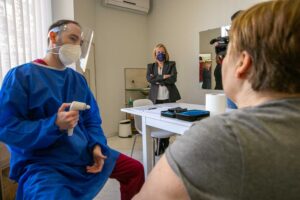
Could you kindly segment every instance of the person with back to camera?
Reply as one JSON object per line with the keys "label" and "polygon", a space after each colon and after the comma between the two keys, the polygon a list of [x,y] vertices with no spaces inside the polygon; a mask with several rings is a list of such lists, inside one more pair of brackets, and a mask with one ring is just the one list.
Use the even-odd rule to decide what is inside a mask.
{"label": "person with back to camera", "polygon": [[[148,64],[147,69],[147,73],[146,77],[148,82],[151,84],[150,87],[149,98],[154,104],[158,104],[175,102],[181,98],[178,90],[175,84],[177,80],[177,74],[176,63],[173,61],[169,61],[169,54],[164,44],[157,44],[153,51],[153,57],[156,62]],[[159,145],[160,152],[155,152],[156,156],[162,154],[169,144],[169,138],[159,139]]]}
{"label": "person with back to camera", "polygon": [[[50,26],[48,34],[49,45],[46,57],[16,67],[10,70],[4,79],[0,93],[0,140],[7,144],[11,152],[10,171],[10,178],[18,182],[17,199],[45,199],[49,200],[66,199],[93,199],[101,189],[109,177],[117,179],[120,183],[121,200],[129,200],[139,191],[144,181],[144,173],[142,164],[135,160],[110,148],[101,127],[101,121],[100,112],[95,98],[90,90],[84,77],[80,74],[67,66],[79,60],[83,46],[84,48],[81,27],[76,21],[68,20],[59,20]],[[90,105],[90,109],[84,111],[68,110],[71,101],[79,101]],[[73,136],[68,136],[67,130],[74,128]]]}
{"label": "person with back to camera", "polygon": [[[215,83],[216,83],[215,88],[215,90],[223,90],[222,77],[222,64],[224,57],[224,55],[219,54],[221,55],[216,55],[216,62],[217,64],[214,71]],[[224,53],[225,55],[225,52]]]}
{"label": "person with back to camera", "polygon": [[203,78],[202,89],[211,89],[211,68],[212,64],[211,60],[208,60],[204,62],[203,69]]}
{"label": "person with back to camera", "polygon": [[238,104],[239,109],[204,119],[193,126],[172,144],[152,170],[139,194],[132,199],[136,200],[159,199],[193,199],[216,200],[220,199],[241,200],[247,199],[256,200],[300,200],[300,160],[299,156],[300,148],[300,56],[300,1],[290,0],[266,1],[255,5],[239,14],[233,21],[230,33],[230,40],[227,54],[223,62],[222,68],[224,93]]}

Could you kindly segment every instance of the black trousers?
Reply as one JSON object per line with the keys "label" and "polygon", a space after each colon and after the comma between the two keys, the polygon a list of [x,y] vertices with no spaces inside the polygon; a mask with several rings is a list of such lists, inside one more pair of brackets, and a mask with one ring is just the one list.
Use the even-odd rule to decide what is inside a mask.
{"label": "black trousers", "polygon": [[156,103],[154,104],[161,104],[166,103],[170,103],[172,102],[168,99],[164,100],[156,100]]}
{"label": "black trousers", "polygon": [[[155,149],[155,155],[159,155],[163,154],[169,145],[169,139],[171,138],[161,138],[163,139],[158,139],[158,144],[159,146],[160,147]],[[172,103],[169,99],[168,99],[164,100],[156,100],[156,103],[154,104]],[[158,149],[159,149],[159,151],[158,153]]]}

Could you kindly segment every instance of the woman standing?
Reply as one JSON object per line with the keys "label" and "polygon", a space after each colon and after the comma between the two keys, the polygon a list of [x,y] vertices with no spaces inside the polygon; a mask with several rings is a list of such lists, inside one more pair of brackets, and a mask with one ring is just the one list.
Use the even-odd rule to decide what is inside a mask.
{"label": "woman standing", "polygon": [[[157,44],[153,51],[153,57],[156,62],[148,64],[147,69],[147,80],[151,85],[150,89],[149,98],[154,104],[159,104],[166,103],[175,102],[181,98],[178,90],[175,84],[177,80],[177,76],[176,63],[173,61],[169,61],[169,56],[168,52],[166,48],[163,44]],[[169,138],[161,139],[159,143],[160,147],[159,146],[160,152],[156,151],[156,155],[162,154],[169,144]]]}

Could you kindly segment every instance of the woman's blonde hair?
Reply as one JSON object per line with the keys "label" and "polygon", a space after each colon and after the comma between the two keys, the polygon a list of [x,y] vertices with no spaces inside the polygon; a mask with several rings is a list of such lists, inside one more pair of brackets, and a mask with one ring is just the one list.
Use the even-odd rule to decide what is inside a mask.
{"label": "woman's blonde hair", "polygon": [[156,61],[156,56],[157,56],[156,54],[156,50],[159,48],[164,48],[166,57],[166,61],[169,61],[169,54],[167,50],[167,49],[164,44],[160,43],[156,45],[153,51],[153,57]]}
{"label": "woman's blonde hair", "polygon": [[249,53],[252,59],[252,63],[253,67],[249,75],[249,80],[252,86],[255,91],[272,91],[288,93],[300,93],[300,28],[300,0],[278,0],[276,1],[272,1],[260,3],[240,13],[233,21],[230,32],[230,38],[231,48],[234,53],[245,51]]}

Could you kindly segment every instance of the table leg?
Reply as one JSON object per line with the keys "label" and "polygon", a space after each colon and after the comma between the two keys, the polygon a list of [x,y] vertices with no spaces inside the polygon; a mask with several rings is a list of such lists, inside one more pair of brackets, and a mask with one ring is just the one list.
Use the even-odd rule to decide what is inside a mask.
{"label": "table leg", "polygon": [[151,129],[150,127],[146,125],[146,117],[143,116],[142,119],[142,134],[143,152],[143,161],[145,177],[146,179],[151,170],[153,165],[152,163],[153,149],[151,134]]}

